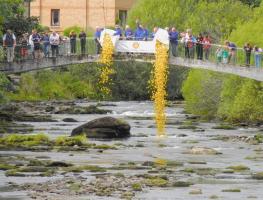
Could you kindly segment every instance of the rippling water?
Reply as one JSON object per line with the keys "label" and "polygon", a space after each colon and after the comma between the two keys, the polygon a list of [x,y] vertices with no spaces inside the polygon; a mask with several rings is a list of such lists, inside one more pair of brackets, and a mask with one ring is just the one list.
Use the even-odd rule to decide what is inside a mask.
{"label": "rippling water", "polygon": [[[203,179],[194,176],[190,177],[180,177],[184,180],[192,180],[198,183],[190,188],[175,188],[153,189],[138,194],[135,199],[176,199],[191,200],[208,199],[212,195],[217,195],[219,199],[236,200],[251,198],[263,199],[263,182],[250,179],[250,172],[263,171],[263,160],[254,161],[245,159],[248,156],[257,154],[254,150],[261,146],[255,146],[240,142],[211,140],[214,136],[223,135],[253,135],[259,130],[252,128],[243,128],[236,130],[218,130],[212,129],[215,123],[198,123],[198,127],[205,130],[205,132],[195,132],[191,130],[186,130],[178,129],[179,123],[186,120],[183,105],[178,105],[167,108],[168,125],[166,126],[167,137],[161,139],[157,137],[156,126],[152,118],[154,115],[152,102],[101,102],[109,105],[102,108],[113,110],[113,113],[106,115],[124,119],[129,122],[132,128],[132,137],[126,140],[120,141],[128,145],[144,144],[141,148],[121,148],[118,150],[110,150],[106,151],[102,154],[95,152],[89,153],[85,152],[81,153],[74,153],[74,157],[70,156],[69,153],[45,152],[0,152],[0,154],[22,154],[30,157],[43,156],[49,156],[51,159],[71,162],[77,164],[94,164],[104,166],[109,166],[129,161],[137,162],[152,161],[157,158],[167,160],[174,160],[184,162],[186,167],[199,167],[224,169],[229,166],[242,164],[247,166],[252,170],[247,174],[238,173],[232,174],[220,174],[214,177],[206,177]],[[69,135],[74,128],[96,118],[104,116],[105,115],[52,115],[59,122],[28,123],[34,126],[36,133],[42,132],[47,133],[53,138],[59,135]],[[27,182],[43,182],[51,178],[42,178],[38,177],[27,179],[20,177],[5,177],[3,172],[0,171],[0,187],[4,187],[10,181],[20,184]],[[183,154],[184,151],[193,146],[197,146],[213,148],[221,152],[221,155],[197,155]],[[0,192],[0,199],[8,199],[8,197],[13,197],[20,200],[25,194],[21,193],[7,192],[3,188]],[[234,193],[222,193],[221,189],[239,188],[242,192]],[[202,189],[202,194],[198,195],[189,195],[189,190],[197,188]],[[73,123],[66,123],[61,120],[68,117],[76,119],[79,122]],[[92,141],[98,143],[114,144],[119,141]],[[189,164],[189,161],[202,161],[207,163],[197,165]],[[78,103],[79,105],[84,106],[97,103]],[[89,199],[110,199],[89,196]],[[164,148],[159,148],[161,143]],[[138,172],[126,172],[129,174]],[[52,179],[62,178],[58,176]]]}

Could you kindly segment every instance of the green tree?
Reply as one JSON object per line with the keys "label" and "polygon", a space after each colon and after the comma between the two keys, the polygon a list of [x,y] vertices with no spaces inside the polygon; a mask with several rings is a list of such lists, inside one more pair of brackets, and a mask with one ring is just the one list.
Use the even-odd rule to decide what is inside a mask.
{"label": "green tree", "polygon": [[243,45],[247,42],[249,42],[255,45],[257,45],[263,47],[263,42],[262,38],[263,32],[263,23],[262,19],[263,13],[263,2],[260,7],[255,9],[254,10],[254,16],[250,18],[250,19],[248,22],[241,24],[238,25],[236,30],[232,32],[232,33],[229,38],[230,38],[230,40],[234,41],[239,45]]}
{"label": "green tree", "polygon": [[28,18],[24,16],[25,9],[24,4],[25,1],[31,1],[29,0],[0,0],[0,37],[6,29],[11,29],[15,32],[18,37],[21,36],[22,33],[29,32],[34,28],[38,28],[38,18],[34,17],[30,17]]}
{"label": "green tree", "polygon": [[257,7],[261,4],[262,0],[240,0],[241,2],[250,6],[251,7]]}
{"label": "green tree", "polygon": [[176,26],[181,32],[188,28],[192,28],[194,33],[196,34],[200,32],[207,32],[211,33],[213,37],[219,40],[227,38],[231,32],[235,29],[238,23],[242,23],[248,20],[252,12],[250,8],[239,1],[225,0],[214,0],[210,1],[206,0],[160,0],[156,1],[148,0],[142,0],[137,2],[137,3],[130,12],[128,21],[134,28],[136,19],[140,19],[141,23],[146,25],[149,28],[153,28],[154,26],[167,27]]}

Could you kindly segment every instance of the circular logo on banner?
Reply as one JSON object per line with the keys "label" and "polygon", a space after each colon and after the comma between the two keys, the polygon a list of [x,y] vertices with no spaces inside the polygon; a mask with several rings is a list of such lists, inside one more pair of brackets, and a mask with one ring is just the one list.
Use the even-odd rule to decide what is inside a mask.
{"label": "circular logo on banner", "polygon": [[139,44],[138,42],[134,42],[133,44],[133,48],[138,49],[140,45]]}

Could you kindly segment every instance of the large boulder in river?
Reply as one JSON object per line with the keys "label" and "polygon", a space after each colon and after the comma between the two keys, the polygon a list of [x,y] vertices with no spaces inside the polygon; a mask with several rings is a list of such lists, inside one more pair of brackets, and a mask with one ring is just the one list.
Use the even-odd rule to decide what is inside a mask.
{"label": "large boulder in river", "polygon": [[100,118],[96,119],[76,128],[72,131],[71,136],[74,136],[84,134],[89,138],[111,139],[116,138],[126,138],[130,136],[130,125],[126,122],[122,120],[111,117],[103,117],[105,118]]}

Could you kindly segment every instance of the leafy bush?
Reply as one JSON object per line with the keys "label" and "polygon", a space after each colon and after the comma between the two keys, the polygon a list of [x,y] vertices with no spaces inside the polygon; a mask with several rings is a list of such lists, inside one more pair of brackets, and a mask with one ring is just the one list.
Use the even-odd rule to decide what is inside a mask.
{"label": "leafy bush", "polygon": [[238,92],[232,105],[232,109],[229,116],[229,120],[240,122],[244,121],[249,122],[263,122],[263,82],[260,82],[252,80],[246,80],[242,86],[239,92]]}
{"label": "leafy bush", "polygon": [[217,117],[230,122],[246,122],[250,123],[259,122],[263,123],[263,83],[253,80],[243,78],[231,75],[222,75],[202,70],[192,70],[184,83],[182,91],[186,101],[186,110],[189,112],[200,115],[207,118],[212,118]]}
{"label": "leafy bush", "polygon": [[73,26],[71,27],[65,28],[63,32],[64,35],[68,37],[70,34],[70,32],[74,31],[77,35],[84,29],[78,26]]}
{"label": "leafy bush", "polygon": [[220,101],[220,94],[222,86],[222,75],[214,73],[209,71],[203,70],[191,70],[186,80],[183,85],[182,91],[184,97],[186,101],[186,111],[199,115],[201,115],[207,118],[212,118],[216,115],[217,111]]}

